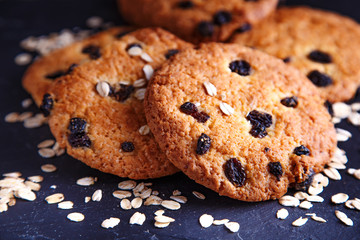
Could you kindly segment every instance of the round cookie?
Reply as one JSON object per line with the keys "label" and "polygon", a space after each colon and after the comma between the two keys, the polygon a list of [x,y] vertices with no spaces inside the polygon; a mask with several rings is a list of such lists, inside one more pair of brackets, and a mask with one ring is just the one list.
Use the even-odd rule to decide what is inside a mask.
{"label": "round cookie", "polygon": [[166,63],[157,72],[149,84],[144,103],[147,121],[161,149],[172,163],[195,181],[225,196],[245,201],[260,201],[279,198],[286,193],[289,185],[305,182],[313,172],[323,171],[324,164],[328,163],[336,147],[336,133],[329,114],[323,104],[316,89],[301,72],[276,58],[255,50],[234,44],[201,44],[199,49],[188,49],[175,56],[171,61]]}
{"label": "round cookie", "polygon": [[125,34],[133,30],[131,27],[115,27],[96,34],[86,39],[74,43],[61,49],[53,51],[53,52],[38,59],[32,64],[28,68],[22,80],[23,87],[30,93],[38,106],[41,104],[42,98],[56,78],[67,74],[73,70],[73,68],[80,64],[97,58],[101,56],[102,48],[108,44],[118,39]]}
{"label": "round cookie", "polygon": [[147,125],[143,108],[143,100],[147,82],[152,74],[152,70],[156,70],[167,58],[181,50],[192,45],[181,40],[166,31],[159,29],[143,29],[128,34],[104,48],[102,52],[102,57],[96,60],[87,62],[76,68],[70,74],[58,79],[52,86],[48,95],[45,95],[41,108],[50,112],[49,123],[52,132],[56,139],[62,147],[66,147],[68,154],[94,168],[123,177],[128,177],[134,179],[156,178],[172,174],[178,171],[167,159],[161,151]]}
{"label": "round cookie", "polygon": [[149,0],[117,0],[121,14],[126,20],[140,26],[157,26],[162,27],[172,32],[185,39],[196,43],[200,41],[222,41],[227,40],[236,29],[240,31],[248,26],[248,23],[255,23],[271,13],[277,6],[278,0],[229,0],[225,1],[221,0],[159,0],[155,1]]}
{"label": "round cookie", "polygon": [[252,30],[242,33],[235,34],[231,42],[253,47],[282,59],[287,63],[297,68],[307,75],[318,88],[322,97],[332,102],[345,101],[351,99],[354,95],[360,83],[360,29],[359,24],[349,18],[334,13],[313,9],[306,7],[285,7],[278,10],[268,18],[253,27]]}

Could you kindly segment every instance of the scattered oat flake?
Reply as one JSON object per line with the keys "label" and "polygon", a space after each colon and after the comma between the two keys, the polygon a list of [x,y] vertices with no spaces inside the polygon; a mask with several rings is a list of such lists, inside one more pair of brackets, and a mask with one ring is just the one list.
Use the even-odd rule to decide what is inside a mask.
{"label": "scattered oat flake", "polygon": [[31,98],[26,98],[28,99],[24,99],[21,103],[21,104],[23,108],[27,108],[31,106],[33,102]]}
{"label": "scattered oat flake", "polygon": [[176,220],[170,217],[166,216],[165,216],[161,214],[161,215],[154,216],[156,217],[154,218],[155,220],[156,221],[160,223],[168,223],[173,222]]}
{"label": "scattered oat flake", "polygon": [[55,140],[51,139],[46,139],[48,140],[45,140],[41,142],[36,146],[39,148],[46,148],[54,145],[55,144]]}
{"label": "scattered oat flake", "polygon": [[58,187],[55,185],[51,185],[50,188],[52,189],[56,189]]}
{"label": "scattered oat flake", "polygon": [[103,81],[101,81],[96,84],[96,89],[98,93],[101,97],[107,97],[109,95],[110,91],[110,87],[108,83]]}
{"label": "scattered oat flake", "polygon": [[111,217],[109,219],[105,219],[102,223],[101,225],[102,227],[107,229],[109,228],[113,228],[119,224],[120,223],[120,219],[119,218]]}
{"label": "scattered oat flake", "polygon": [[336,194],[331,197],[331,201],[336,204],[341,204],[346,202],[349,198],[350,197],[346,194],[342,193],[337,193],[339,194]]}
{"label": "scattered oat flake", "polygon": [[228,104],[223,102],[221,102],[219,106],[220,106],[220,110],[226,115],[228,115],[228,116],[233,114],[234,113],[234,109]]}
{"label": "scattered oat flake", "polygon": [[221,220],[215,220],[213,221],[213,225],[222,225],[229,222],[229,219],[223,219]]}
{"label": "scattered oat flake", "polygon": [[311,202],[304,200],[306,201],[302,201],[299,206],[301,208],[305,209],[309,209],[313,207],[313,204]]}
{"label": "scattered oat flake", "polygon": [[21,113],[18,117],[18,121],[19,121],[21,122],[26,120],[32,117],[33,115],[33,113],[31,112],[25,112]]}
{"label": "scattered oat flake", "polygon": [[73,202],[71,201],[65,201],[58,203],[58,208],[61,209],[72,209],[73,207]]}
{"label": "scattered oat flake", "polygon": [[149,62],[153,62],[153,60],[147,53],[143,52],[142,52],[140,56],[144,61]]}
{"label": "scattered oat flake", "polygon": [[19,117],[19,113],[15,112],[10,112],[12,113],[7,114],[4,119],[6,121],[4,122],[12,123],[17,122]]}
{"label": "scattered oat flake", "polygon": [[137,197],[135,198],[131,201],[131,204],[132,208],[136,208],[134,209],[140,208],[143,202],[142,198]]}
{"label": "scattered oat flake", "polygon": [[186,203],[187,202],[187,198],[184,196],[175,196],[173,195],[169,198],[176,201],[180,203]]}
{"label": "scattered oat flake", "polygon": [[217,89],[216,88],[212,83],[208,82],[204,82],[203,84],[205,88],[208,95],[212,96],[216,96],[217,93]]}
{"label": "scattered oat flake", "polygon": [[136,88],[145,86],[147,82],[146,81],[146,80],[142,78],[137,80],[133,83],[133,87],[137,87]]}
{"label": "scattered oat flake", "polygon": [[84,201],[86,202],[84,203],[88,203],[91,199],[91,197],[87,196],[86,196]]}
{"label": "scattered oat flake", "polygon": [[58,203],[64,200],[65,197],[64,196],[62,193],[55,193],[57,194],[53,194],[45,198],[45,202],[46,200],[48,204],[53,204]]}
{"label": "scattered oat flake", "polygon": [[143,224],[146,219],[146,218],[145,214],[139,212],[135,212],[137,213],[134,213],[130,219],[129,223],[132,224],[143,225]]}
{"label": "scattered oat flake", "polygon": [[154,212],[154,215],[159,216],[164,214],[166,212],[162,209],[159,209],[161,210],[156,210],[158,211]]}
{"label": "scattered oat flake", "polygon": [[39,191],[41,189],[41,185],[37,183],[30,181],[25,181],[25,182],[24,184],[32,190],[35,191]]}
{"label": "scattered oat flake", "polygon": [[16,203],[16,199],[15,198],[11,198],[8,203],[8,206],[14,206]]}
{"label": "scattered oat flake", "polygon": [[325,170],[323,171],[327,177],[328,177],[333,180],[341,180],[341,176],[337,169],[333,168],[330,167],[330,168],[323,169]]}
{"label": "scattered oat flake", "polygon": [[30,190],[31,189],[25,188],[21,188],[19,189],[15,192],[15,196],[22,199],[29,201],[33,201],[37,198],[36,197],[35,193]]}
{"label": "scattered oat flake", "polygon": [[89,186],[94,184],[95,182],[94,178],[92,177],[83,177],[85,178],[81,178],[76,181],[76,184],[82,186]]}
{"label": "scattered oat flake", "polygon": [[177,190],[174,190],[172,194],[173,196],[177,196],[181,195],[181,191]]}
{"label": "scattered oat flake", "polygon": [[308,218],[303,218],[301,217],[299,218],[292,223],[293,226],[295,226],[299,227],[305,225],[308,220]]}
{"label": "scattered oat flake", "polygon": [[148,80],[150,80],[154,72],[154,70],[151,65],[146,64],[143,68],[143,71],[145,75],[145,78]]}
{"label": "scattered oat flake", "polygon": [[19,172],[11,172],[9,173],[5,173],[1,175],[5,177],[17,178],[21,176],[22,174]]}
{"label": "scattered oat flake", "polygon": [[230,230],[230,231],[234,233],[239,231],[240,226],[239,223],[235,222],[228,222],[224,224],[226,228]]}
{"label": "scattered oat flake", "polygon": [[300,192],[296,192],[294,195],[294,197],[300,200],[302,200],[306,199],[309,195],[307,193],[299,191]]}
{"label": "scattered oat flake", "polygon": [[146,135],[150,133],[150,129],[148,125],[144,125],[140,127],[139,130],[140,135]]}
{"label": "scattered oat flake", "polygon": [[333,168],[343,170],[341,169],[346,169],[346,166],[343,164],[339,162],[331,162],[327,164],[328,167],[332,167]]}
{"label": "scattered oat flake", "polygon": [[77,212],[75,212],[68,214],[67,217],[69,220],[76,222],[80,222],[84,220],[85,216],[81,213]]}
{"label": "scattered oat flake", "polygon": [[346,118],[350,115],[352,111],[350,106],[346,104],[341,102],[336,102],[338,103],[334,103],[332,106],[334,114],[334,116],[342,119]]}
{"label": "scattered oat flake", "polygon": [[126,199],[122,199],[120,203],[120,207],[125,210],[130,210],[132,208],[130,200],[125,198]]}
{"label": "scattered oat flake", "polygon": [[312,215],[311,218],[316,221],[319,222],[326,223],[327,222],[324,218],[316,216],[317,215]]}
{"label": "scattered oat flake", "polygon": [[132,180],[125,180],[127,181],[123,181],[118,184],[118,188],[124,190],[130,190],[134,188],[135,188],[136,184],[136,182]]}
{"label": "scattered oat flake", "polygon": [[146,88],[139,88],[141,89],[137,89],[135,92],[134,96],[139,100],[143,100],[145,96]]}
{"label": "scattered oat flake", "polygon": [[360,114],[356,112],[352,112],[348,117],[349,122],[352,124],[356,126],[359,126],[360,124]]}
{"label": "scattered oat flake", "polygon": [[152,190],[152,195],[157,195],[155,196],[159,195],[159,192],[155,190],[153,192]]}
{"label": "scattered oat flake", "polygon": [[130,56],[140,56],[142,53],[142,48],[138,47],[139,46],[134,46],[130,48],[127,50],[127,51]]}
{"label": "scattered oat flake", "polygon": [[97,28],[101,27],[101,26],[103,23],[103,19],[101,17],[97,16],[93,16],[89,18],[86,21],[86,25],[90,28]]}
{"label": "scattered oat flake", "polygon": [[26,65],[30,63],[32,59],[32,56],[28,53],[21,53],[17,55],[14,60],[17,65],[22,66]]}
{"label": "scattered oat flake", "polygon": [[114,191],[112,195],[117,198],[119,199],[123,199],[126,198],[131,197],[132,193],[128,191],[127,191],[118,190]]}
{"label": "scattered oat flake", "polygon": [[323,202],[324,200],[321,196],[313,195],[309,196],[306,198],[307,201],[312,202]]}
{"label": "scattered oat flake", "polygon": [[181,205],[179,203],[172,200],[165,200],[161,202],[161,206],[162,206],[168,209],[172,210],[176,210],[180,209]]}
{"label": "scattered oat flake", "polygon": [[358,169],[354,172],[353,176],[354,174],[354,177],[360,180],[360,169]]}
{"label": "scattered oat flake", "polygon": [[99,189],[95,191],[92,196],[92,201],[97,201],[97,202],[101,201],[102,197],[102,191],[103,190]]}
{"label": "scattered oat flake", "polygon": [[160,228],[164,228],[169,226],[170,224],[170,222],[166,223],[155,222],[154,225],[155,227]]}
{"label": "scattered oat flake", "polygon": [[211,215],[206,214],[202,214],[204,215],[200,216],[199,221],[200,225],[204,228],[206,228],[210,227],[213,223],[214,219]]}
{"label": "scattered oat flake", "polygon": [[144,203],[145,206],[154,205],[160,205],[162,201],[163,200],[159,197],[155,195],[152,195],[146,199]]}
{"label": "scattered oat flake", "polygon": [[133,192],[139,192],[143,191],[143,190],[145,186],[143,182],[139,183],[133,190]]}
{"label": "scattered oat flake", "polygon": [[56,154],[54,150],[50,148],[42,148],[38,150],[39,155],[44,158],[51,158],[55,156]]}
{"label": "scattered oat flake", "polygon": [[148,189],[144,190],[146,191],[141,192],[141,194],[139,194],[139,197],[143,198],[141,199],[146,199],[147,198],[151,195],[152,189],[150,188]]}
{"label": "scattered oat flake", "polygon": [[352,168],[350,168],[347,170],[348,174],[353,175],[356,171],[356,169]]}
{"label": "scattered oat flake", "polygon": [[41,166],[41,170],[44,172],[49,173],[53,172],[57,170],[56,166],[55,166],[52,164],[45,164]]}
{"label": "scattered oat flake", "polygon": [[205,199],[205,195],[199,192],[195,191],[191,192],[193,193],[193,195],[199,199],[204,200]]}
{"label": "scattered oat flake", "polygon": [[348,218],[346,214],[338,210],[335,210],[335,214],[338,219],[342,221],[345,225],[349,226],[353,226],[353,221],[349,218]]}
{"label": "scattered oat flake", "polygon": [[24,127],[27,128],[36,128],[42,126],[45,121],[46,120],[39,117],[31,117],[33,118],[29,118],[24,121]]}
{"label": "scattered oat flake", "polygon": [[299,199],[296,198],[292,196],[288,195],[285,195],[279,199],[279,203],[284,206],[288,206],[295,207],[299,206],[300,202]]}
{"label": "scattered oat flake", "polygon": [[355,103],[351,104],[351,107],[352,111],[356,111],[355,112],[360,110],[360,103]]}
{"label": "scattered oat flake", "polygon": [[320,194],[323,190],[323,187],[320,185],[319,185],[316,187],[310,186],[308,189],[308,193],[311,195],[316,195]]}
{"label": "scattered oat flake", "polygon": [[6,203],[0,203],[0,213],[3,212],[7,211],[8,209],[8,207]]}
{"label": "scattered oat flake", "polygon": [[289,214],[287,209],[283,208],[281,210],[280,208],[277,212],[277,217],[278,219],[282,219],[283,220],[287,218]]}

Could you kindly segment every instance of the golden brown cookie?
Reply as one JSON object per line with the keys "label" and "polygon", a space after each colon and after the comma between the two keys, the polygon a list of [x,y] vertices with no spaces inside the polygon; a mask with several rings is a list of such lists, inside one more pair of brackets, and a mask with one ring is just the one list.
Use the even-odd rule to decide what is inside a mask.
{"label": "golden brown cookie", "polygon": [[166,31],[159,29],[143,29],[128,34],[104,48],[99,59],[85,63],[74,69],[72,73],[56,80],[43,100],[42,109],[50,111],[49,124],[52,132],[56,139],[62,147],[66,147],[68,154],[94,168],[123,177],[127,177],[135,179],[156,178],[172,174],[178,171],[166,158],[159,148],[147,125],[143,108],[143,99],[147,83],[152,74],[152,70],[156,70],[165,60],[183,49],[192,45],[181,40]]}
{"label": "golden brown cookie", "polygon": [[128,21],[139,26],[157,26],[162,27],[172,32],[185,39],[196,43],[200,41],[223,41],[229,38],[234,31],[239,28],[241,29],[249,25],[247,23],[255,23],[271,13],[277,6],[278,0],[229,0],[225,1],[221,0],[158,0],[154,1],[150,0],[118,0],[119,8],[122,16]]}
{"label": "golden brown cookie", "polygon": [[231,42],[253,47],[282,59],[289,64],[301,70],[317,86],[322,97],[332,102],[345,101],[351,99],[354,95],[358,86],[360,85],[360,29],[359,24],[349,18],[334,13],[313,9],[306,7],[288,7],[280,9],[268,18],[253,27],[251,31],[235,34]]}
{"label": "golden brown cookie", "polygon": [[96,34],[88,38],[70,45],[64,48],[54,51],[49,54],[42,57],[37,60],[29,67],[24,75],[22,82],[23,86],[32,96],[38,106],[40,105],[44,94],[46,93],[56,78],[67,74],[73,70],[77,65],[100,57],[102,52],[102,48],[108,44],[120,38],[120,37],[134,29],[130,27],[115,27]]}
{"label": "golden brown cookie", "polygon": [[145,99],[145,111],[149,126],[161,148],[173,164],[197,182],[223,195],[245,201],[260,201],[279,198],[286,193],[290,184],[305,182],[312,171],[319,172],[330,159],[336,147],[336,133],[329,114],[323,104],[316,89],[301,72],[276,58],[255,50],[234,44],[210,43],[212,44],[202,44],[198,50],[188,49],[178,54],[158,70],[149,84]]}

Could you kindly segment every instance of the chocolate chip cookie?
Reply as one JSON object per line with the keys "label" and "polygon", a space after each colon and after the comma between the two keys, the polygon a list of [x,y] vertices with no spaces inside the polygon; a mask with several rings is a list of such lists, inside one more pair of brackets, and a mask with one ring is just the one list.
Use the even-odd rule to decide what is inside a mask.
{"label": "chocolate chip cookie", "polygon": [[262,22],[253,26],[252,30],[235,34],[231,41],[232,42],[256,48],[270,54],[282,59],[288,64],[293,66],[299,69],[317,86],[322,97],[332,102],[345,101],[351,99],[354,95],[358,86],[360,85],[360,52],[359,48],[360,44],[360,29],[359,24],[347,17],[341,16],[335,13],[303,7],[288,7],[280,9]]}
{"label": "chocolate chip cookie", "polygon": [[158,26],[166,29],[189,41],[195,42],[204,41],[223,41],[229,38],[233,31],[245,28],[250,23],[254,23],[260,20],[272,12],[277,6],[278,0],[229,0],[225,1],[221,0],[158,0],[154,1],[150,0],[117,0],[121,14],[126,20],[140,26]]}
{"label": "chocolate chip cookie", "polygon": [[49,112],[49,124],[52,132],[56,139],[62,147],[66,147],[68,154],[94,168],[123,177],[128,177],[134,179],[154,178],[172,174],[178,171],[167,159],[160,150],[147,124],[143,108],[143,99],[147,84],[153,73],[161,64],[183,49],[192,46],[169,33],[160,29],[143,29],[128,34],[102,49],[101,57],[95,60],[84,63],[76,68],[69,74],[57,79],[43,99],[42,109]]}
{"label": "chocolate chip cookie", "polygon": [[84,40],[77,42],[66,47],[52,52],[45,56],[38,59],[29,67],[24,75],[22,82],[23,86],[32,96],[37,105],[40,105],[44,95],[48,90],[55,79],[69,73],[77,66],[82,63],[99,58],[101,56],[102,50],[106,45],[116,40],[125,34],[133,30],[131,27],[115,27],[96,34]]}
{"label": "chocolate chip cookie", "polygon": [[210,43],[200,45],[199,49],[187,49],[175,56],[158,70],[149,84],[144,103],[147,121],[161,149],[172,163],[195,181],[225,196],[245,201],[260,201],[279,198],[286,193],[290,184],[305,182],[312,173],[321,171],[332,155],[336,146],[336,133],[329,114],[315,86],[297,69],[286,65],[283,61],[259,51],[233,44]]}

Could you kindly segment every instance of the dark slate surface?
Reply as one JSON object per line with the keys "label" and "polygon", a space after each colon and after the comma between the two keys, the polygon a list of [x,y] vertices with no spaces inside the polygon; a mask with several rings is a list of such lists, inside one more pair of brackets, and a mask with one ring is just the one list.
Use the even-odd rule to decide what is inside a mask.
{"label": "dark slate surface", "polygon": [[[260,203],[246,203],[219,196],[190,180],[181,173],[153,181],[153,190],[159,190],[163,198],[169,197],[174,189],[180,189],[189,200],[179,211],[166,210],[166,215],[173,217],[177,220],[165,229],[156,229],[153,225],[153,212],[161,207],[156,206],[142,207],[137,210],[146,214],[147,218],[143,226],[129,226],[128,221],[135,210],[125,211],[119,208],[119,201],[110,195],[117,187],[117,183],[123,179],[94,170],[66,155],[53,159],[42,159],[37,153],[36,144],[51,136],[48,126],[44,126],[38,129],[25,129],[20,123],[12,124],[5,123],[3,119],[8,112],[17,111],[24,111],[19,103],[29,95],[21,88],[20,79],[26,68],[14,65],[14,56],[22,51],[19,46],[19,41],[30,35],[36,36],[59,31],[64,28],[71,28],[76,26],[85,27],[85,20],[95,14],[120,25],[122,21],[118,14],[114,0],[69,0],[61,1],[57,0],[9,1],[0,0],[0,109],[0,147],[1,151],[0,164],[0,173],[19,171],[25,176],[40,174],[45,177],[41,191],[37,193],[37,200],[33,202],[18,201],[16,205],[0,215],[0,239],[157,239],[360,239],[360,218],[359,212],[347,209],[342,205],[338,207],[330,203],[330,196],[341,191],[349,194],[351,198],[360,197],[360,182],[342,170],[343,181],[332,182],[322,194],[326,201],[322,204],[317,204],[310,210],[288,208],[290,213],[288,219],[281,221],[275,218],[275,212],[282,207],[274,200]],[[326,9],[331,9],[359,20],[360,2],[352,0],[302,0],[293,1],[289,0],[288,4],[305,4]],[[338,126],[351,131],[355,136],[349,141],[339,146],[347,151],[349,159],[348,167],[360,168],[359,154],[360,130],[344,122]],[[201,229],[197,219],[204,213],[212,214],[216,219],[228,218],[240,223],[240,232],[231,234],[222,226],[213,226],[207,229]],[[75,205],[73,210],[59,210],[56,205],[49,205],[44,202],[44,197],[56,192],[63,192],[68,200],[74,201]],[[297,228],[291,226],[292,221],[308,212],[314,212],[328,220],[328,223],[318,223],[311,220],[303,227]],[[80,187],[75,184],[77,178],[96,175],[100,180],[92,187]],[[334,215],[336,209],[344,211],[354,222],[354,227],[348,227],[340,223]],[[120,217],[121,223],[113,229],[107,230],[100,228],[102,220],[111,217]],[[84,204],[84,197],[92,194],[97,189],[103,189],[103,201]],[[83,212],[86,217],[83,222],[73,223],[66,219],[66,215],[73,211]],[[59,168],[56,173],[42,173],[39,166],[46,163],[53,163]],[[208,197],[205,201],[194,198],[190,192],[194,190],[200,191]],[[58,185],[56,190],[50,188],[51,185]],[[33,105],[30,109],[36,111]]]}

